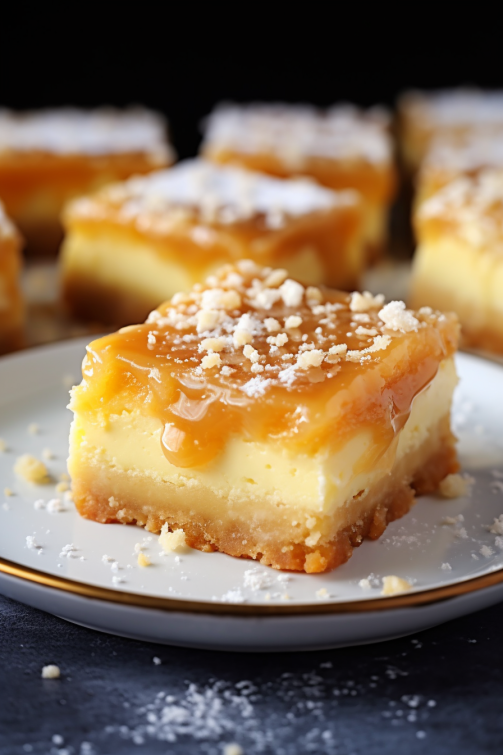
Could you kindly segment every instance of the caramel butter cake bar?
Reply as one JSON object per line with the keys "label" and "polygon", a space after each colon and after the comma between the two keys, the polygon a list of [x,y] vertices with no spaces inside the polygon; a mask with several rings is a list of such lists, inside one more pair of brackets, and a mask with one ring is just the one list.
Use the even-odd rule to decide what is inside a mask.
{"label": "caramel butter cake bar", "polygon": [[462,139],[471,134],[495,134],[503,132],[503,91],[487,91],[476,89],[460,89],[429,91],[411,91],[404,94],[398,102],[398,108],[401,151],[405,164],[411,173],[416,173],[429,150],[431,143],[439,137],[450,140]]}
{"label": "caramel butter cake bar", "polygon": [[345,562],[364,538],[378,538],[390,521],[407,513],[417,494],[434,491],[444,477],[458,468],[450,422],[451,397],[457,381],[453,358],[459,333],[456,317],[425,310],[413,313],[401,302],[383,303],[383,297],[307,287],[288,277],[286,270],[257,267],[252,261],[241,261],[235,266],[226,266],[188,293],[179,294],[150,314],[145,324],[128,327],[90,344],[83,365],[83,382],[73,390],[71,402],[74,418],[71,431],[69,467],[76,506],[82,516],[101,522],[137,523],[152,531],[183,529],[188,545],[205,551],[218,550],[233,556],[252,558],[278,569],[321,572]]}
{"label": "caramel butter cake bar", "polygon": [[487,169],[474,176],[460,177],[447,185],[419,206],[415,215],[415,224],[418,246],[413,267],[410,301],[413,306],[441,306],[457,313],[461,323],[464,340],[470,345],[503,353],[503,300],[501,294],[503,287],[503,171]]}
{"label": "caramel butter cake bar", "polygon": [[359,191],[363,198],[364,214],[364,237],[372,258],[382,251],[387,238],[388,213],[395,186],[395,171],[388,116],[383,109],[375,108],[365,111],[349,105],[336,106],[324,112],[308,106],[251,104],[218,106],[206,121],[206,131],[202,149],[203,156],[220,163],[231,163],[280,177],[309,176],[321,184],[336,190],[351,188]]}
{"label": "caramel butter cake bar", "polygon": [[135,174],[143,174],[171,164],[174,158],[173,152],[167,141],[166,121],[156,113],[138,108],[119,110],[105,108],[92,111],[69,109],[46,110],[21,113],[0,109],[0,196],[9,214],[19,227],[27,241],[28,249],[35,253],[55,253],[62,236],[59,216],[65,202],[78,195],[87,193],[111,182],[125,179]]}
{"label": "caramel butter cake bar", "polygon": [[13,224],[5,214],[2,204],[0,202],[0,354],[19,348],[22,344],[24,323],[24,307],[20,284],[21,260],[21,238]]}
{"label": "caramel butter cake bar", "polygon": [[144,320],[150,311],[178,291],[186,290],[223,264],[250,257],[261,264],[285,267],[290,274],[309,284],[328,284],[348,289],[356,285],[363,267],[362,222],[359,196],[353,191],[334,192],[307,180],[281,180],[233,167],[221,166],[197,159],[183,162],[170,169],[108,187],[92,196],[77,200],[68,207],[65,216],[67,233],[62,252],[63,297],[73,315],[121,325]]}

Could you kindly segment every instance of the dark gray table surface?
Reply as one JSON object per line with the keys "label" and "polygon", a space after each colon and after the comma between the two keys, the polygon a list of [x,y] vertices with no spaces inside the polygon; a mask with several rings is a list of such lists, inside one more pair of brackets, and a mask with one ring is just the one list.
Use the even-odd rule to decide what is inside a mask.
{"label": "dark gray table surface", "polygon": [[[238,743],[245,754],[320,753],[351,755],[438,753],[475,754],[503,752],[503,604],[407,638],[374,645],[311,653],[271,654],[231,654],[175,648],[119,638],[88,630],[0,597],[0,753],[50,753],[54,755],[114,755],[120,753],[223,753],[226,744]],[[42,680],[41,667],[49,662],[59,665],[62,674],[59,680]]]}

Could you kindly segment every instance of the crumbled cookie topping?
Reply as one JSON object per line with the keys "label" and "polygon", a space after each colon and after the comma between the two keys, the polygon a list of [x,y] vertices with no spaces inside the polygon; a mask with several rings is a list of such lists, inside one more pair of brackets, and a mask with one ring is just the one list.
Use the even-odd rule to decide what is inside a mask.
{"label": "crumbled cookie topping", "polygon": [[[285,277],[285,272],[262,268],[245,259],[234,267],[226,266],[208,279],[204,285],[196,285],[190,294],[176,295],[170,303],[151,313],[147,321],[151,328],[146,336],[149,343],[154,343],[163,357],[186,365],[187,371],[196,377],[206,373],[216,375],[250,395],[260,396],[269,386],[282,385],[293,388],[308,379],[318,381],[328,378],[344,363],[367,363],[381,359],[396,337],[435,322],[439,316],[429,310],[413,315],[402,302],[392,302],[382,307],[385,297],[362,294],[324,293],[318,289],[307,289],[296,281]],[[365,327],[360,324],[364,315]]]}

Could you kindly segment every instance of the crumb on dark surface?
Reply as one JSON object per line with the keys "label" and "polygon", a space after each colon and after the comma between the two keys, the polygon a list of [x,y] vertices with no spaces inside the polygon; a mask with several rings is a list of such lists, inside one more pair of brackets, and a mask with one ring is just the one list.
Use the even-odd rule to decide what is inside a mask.
{"label": "crumb on dark surface", "polygon": [[[196,752],[221,755],[227,743],[237,743],[247,755],[258,753],[292,755],[307,753],[350,755],[402,752],[413,755],[425,752],[462,755],[500,753],[503,739],[503,669],[498,661],[501,653],[499,628],[503,617],[503,604],[409,637],[373,645],[312,653],[240,654],[190,650],[135,641],[94,632],[0,597],[1,669],[9,684],[0,691],[0,753],[70,753],[74,755],[111,755],[135,752],[192,754]],[[57,682],[40,678],[41,664],[57,663],[63,672]]]}

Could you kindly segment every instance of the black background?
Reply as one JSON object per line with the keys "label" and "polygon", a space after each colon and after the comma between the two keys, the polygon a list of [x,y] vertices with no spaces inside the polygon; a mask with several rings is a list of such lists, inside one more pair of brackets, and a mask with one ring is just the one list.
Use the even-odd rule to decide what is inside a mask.
{"label": "black background", "polygon": [[101,5],[12,3],[3,3],[0,18],[0,105],[23,108],[72,104],[84,106],[139,103],[161,110],[169,116],[176,146],[181,157],[195,153],[199,138],[198,123],[215,102],[225,99],[244,101],[257,99],[313,102],[324,106],[344,99],[365,105],[381,102],[391,105],[400,91],[409,86],[431,88],[473,83],[486,87],[503,87],[503,67],[498,16],[487,12],[481,4],[471,5],[469,13],[460,5],[352,3],[254,4],[184,4],[178,7],[166,2],[126,4]]}

